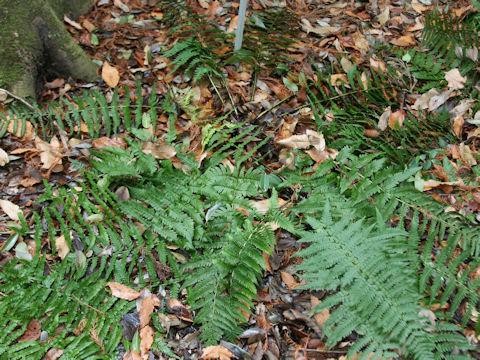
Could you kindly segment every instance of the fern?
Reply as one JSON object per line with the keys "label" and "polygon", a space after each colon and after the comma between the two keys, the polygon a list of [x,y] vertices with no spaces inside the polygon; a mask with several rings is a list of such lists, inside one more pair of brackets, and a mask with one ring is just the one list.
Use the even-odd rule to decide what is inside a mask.
{"label": "fern", "polygon": [[[478,241],[470,248],[468,226],[448,227],[449,220],[426,195],[417,192],[402,184],[419,169],[414,168],[404,171],[394,167],[385,167],[385,159],[375,159],[376,155],[356,157],[344,149],[334,161],[323,162],[312,176],[306,178],[290,175],[282,185],[301,184],[310,195],[291,210],[304,216],[308,230],[301,233],[301,241],[312,245],[298,253],[304,260],[297,269],[308,282],[305,288],[319,290],[336,291],[325,298],[316,312],[326,308],[335,309],[323,329],[331,346],[354,331],[362,336],[349,351],[350,356],[362,350],[365,357],[373,351],[378,356],[393,356],[392,351],[405,347],[406,354],[419,359],[454,357],[450,353],[454,347],[469,349],[465,339],[458,333],[453,315],[462,303],[468,309],[463,318],[464,326],[478,305],[480,282],[469,278],[464,272],[458,277],[459,266],[476,267],[478,262],[470,256],[478,250]],[[426,320],[419,315],[426,304],[437,305],[452,302],[452,308],[448,318],[439,312],[435,327],[427,331]],[[444,238],[447,244],[432,261],[435,250],[434,240]],[[459,250],[460,239],[465,250]],[[398,217],[399,221],[392,223],[393,217]]]}
{"label": "fern", "polygon": [[[456,17],[447,13],[441,14],[437,8],[426,15],[425,24],[422,34],[422,42],[425,47],[429,48],[431,52],[439,57],[444,58],[451,68],[459,67],[460,71],[463,75],[472,71],[478,63],[477,59],[473,59],[467,54],[472,49],[478,47],[478,35],[476,31],[467,27]],[[472,79],[468,82],[472,84]]]}
{"label": "fern", "polygon": [[25,133],[27,120],[41,136],[47,139],[59,130],[64,131],[70,136],[83,136],[86,128],[89,137],[94,138],[105,136],[117,135],[123,131],[130,132],[144,128],[144,120],[147,115],[151,126],[155,129],[158,112],[164,110],[157,103],[156,91],[154,85],[149,95],[148,104],[144,105],[141,88],[137,84],[137,99],[135,104],[131,104],[129,88],[124,88],[124,99],[122,103],[117,89],[115,89],[110,101],[101,93],[96,91],[84,92],[82,96],[75,97],[71,100],[66,98],[46,104],[42,107],[34,103],[34,111],[22,105],[13,104],[7,107],[6,114],[0,112],[0,138],[5,135],[10,125],[12,133],[18,133],[21,138]]}

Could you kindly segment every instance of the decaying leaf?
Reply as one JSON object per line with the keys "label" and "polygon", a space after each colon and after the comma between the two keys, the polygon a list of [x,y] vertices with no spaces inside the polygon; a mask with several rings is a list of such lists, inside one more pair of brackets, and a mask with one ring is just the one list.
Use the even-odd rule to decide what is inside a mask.
{"label": "decaying leaf", "polygon": [[140,292],[137,291],[119,283],[115,282],[108,282],[104,285],[111,287],[110,288],[112,292],[112,295],[118,298],[127,300],[131,301],[136,299],[140,296]]}
{"label": "decaying leaf", "polygon": [[107,61],[105,61],[102,67],[102,78],[109,87],[113,88],[118,85],[120,78],[118,70],[114,67],[110,65]]}
{"label": "decaying leaf", "polygon": [[288,290],[292,290],[302,285],[304,285],[303,284],[296,281],[292,274],[289,273],[284,271],[281,271],[281,276],[282,280],[285,284],[286,285]]}
{"label": "decaying leaf", "polygon": [[9,161],[8,155],[4,150],[0,148],[0,166],[3,166],[10,162]]}
{"label": "decaying leaf", "polygon": [[19,343],[27,341],[33,341],[37,340],[40,336],[41,332],[41,327],[39,323],[34,319],[32,319],[27,326],[27,328],[25,332],[22,336],[18,341]]}
{"label": "decaying leaf", "polygon": [[455,68],[445,73],[445,79],[448,83],[448,87],[451,89],[463,89],[467,78],[462,76],[457,68]]}
{"label": "decaying leaf", "polygon": [[147,325],[140,330],[140,340],[141,338],[140,347],[140,354],[143,359],[148,359],[148,352],[153,344],[154,340],[154,333],[153,329],[149,326]]}
{"label": "decaying leaf", "polygon": [[384,131],[386,130],[388,126],[388,122],[391,114],[391,108],[390,106],[386,108],[380,117],[378,122],[377,126],[379,130]]}
{"label": "decaying leaf", "polygon": [[219,345],[217,346],[209,346],[203,349],[201,359],[207,360],[212,359],[228,360],[233,359],[234,355],[231,351],[224,347]]}
{"label": "decaying leaf", "polygon": [[301,26],[302,30],[308,34],[313,33],[320,36],[325,36],[333,34],[337,32],[341,29],[340,27],[328,26],[317,27],[313,27],[310,22],[306,19],[302,19],[301,22]]}
{"label": "decaying leaf", "polygon": [[70,249],[64,235],[59,235],[55,240],[56,249],[58,254],[62,260],[63,260],[70,251]]}
{"label": "decaying leaf", "polygon": [[20,207],[7,200],[0,200],[0,207],[7,216],[12,220],[17,221],[19,220],[18,213],[21,212]]}
{"label": "decaying leaf", "polygon": [[155,144],[151,142],[145,142],[142,147],[142,152],[146,154],[150,154],[156,158],[159,159],[169,159],[176,155],[176,151],[175,148],[166,144]]}
{"label": "decaying leaf", "polygon": [[51,348],[45,355],[45,360],[56,360],[60,358],[63,354],[64,350],[62,349],[55,348]]}
{"label": "decaying leaf", "polygon": [[155,306],[160,306],[160,301],[156,295],[152,294],[146,298],[142,300],[141,305],[141,307],[139,311],[140,327],[141,328],[145,327],[150,321],[150,316],[153,311]]}

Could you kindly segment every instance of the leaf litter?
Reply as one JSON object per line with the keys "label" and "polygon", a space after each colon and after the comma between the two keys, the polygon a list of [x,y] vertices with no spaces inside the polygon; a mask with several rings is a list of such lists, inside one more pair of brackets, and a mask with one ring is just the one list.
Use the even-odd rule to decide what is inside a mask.
{"label": "leaf litter", "polygon": [[[154,0],[99,1],[92,11],[76,21],[65,18],[66,26],[91,57],[102,63],[100,82],[91,84],[76,83],[70,79],[56,79],[48,83],[42,95],[43,102],[80,94],[85,86],[112,96],[112,89],[118,85],[119,96],[126,96],[125,88],[130,89],[131,100],[135,101],[139,91],[148,96],[154,87],[158,95],[175,94],[178,110],[174,124],[176,132],[185,136],[187,148],[203,160],[210,155],[202,152],[201,145],[209,119],[227,114],[232,120],[242,119],[262,124],[265,134],[270,133],[276,138],[266,159],[271,169],[295,168],[295,160],[302,151],[317,164],[336,156],[339,151],[329,147],[336,139],[317,131],[315,114],[307,100],[305,83],[301,81],[302,76],[314,81],[320,80],[312,65],[333,68],[328,84],[341,92],[349,87],[349,72],[361,65],[384,73],[392,59],[375,50],[375,43],[391,44],[404,49],[418,49],[426,13],[434,8],[431,2],[413,0],[409,7],[394,1],[369,2],[325,1],[321,6],[306,0],[270,2],[261,0],[249,2],[251,10],[269,10],[277,6],[289,9],[298,19],[295,47],[285,50],[290,57],[287,74],[278,69],[261,69],[253,76],[251,66],[246,65],[240,70],[229,65],[224,68],[230,101],[223,101],[208,83],[193,84],[191,77],[172,73],[171,60],[161,56],[164,50],[183,38],[180,32],[174,36],[159,24],[165,16],[163,8]],[[348,348],[354,341],[355,333],[335,349],[326,349],[321,330],[329,316],[328,308],[310,318],[309,313],[321,303],[322,294],[312,294],[303,290],[293,273],[293,265],[299,260],[293,256],[301,248],[291,235],[278,233],[277,246],[272,255],[264,257],[267,267],[252,317],[248,321],[248,327],[238,342],[202,347],[195,332],[181,332],[190,327],[195,317],[184,304],[185,297],[167,300],[168,315],[158,310],[164,306],[162,297],[136,290],[116,282],[107,283],[113,296],[137,303],[138,322],[132,329],[140,338],[139,348],[126,352],[122,359],[144,359],[159,352],[151,350],[155,340],[152,317],[156,317],[166,331],[169,345],[177,355],[187,352],[205,359],[262,358],[297,358],[344,359]],[[480,134],[477,127],[480,117],[476,99],[462,99],[460,91],[469,79],[454,68],[445,73],[443,85],[421,92],[417,90],[404,93],[404,100],[393,99],[391,106],[380,110],[375,126],[364,128],[366,138],[375,138],[404,127],[406,114],[436,113],[446,110],[450,115],[451,131],[460,143],[443,145],[443,151],[430,155],[433,166],[424,168],[419,175],[418,183],[422,191],[430,193],[434,199],[448,205],[447,209],[480,221],[480,192],[477,173],[472,170],[477,165]],[[27,217],[34,208],[34,202],[44,191],[42,180],[58,185],[71,182],[79,173],[71,168],[72,161],[82,161],[88,156],[90,148],[115,147],[122,148],[128,146],[123,139],[133,136],[124,132],[118,137],[89,138],[85,123],[81,125],[83,137],[60,139],[54,136],[48,142],[34,136],[32,125],[27,121],[27,130],[23,138],[11,121],[0,151],[0,174],[2,191],[0,203],[0,244],[9,238],[8,221],[20,222],[18,212]],[[188,2],[194,11],[232,32],[236,29],[236,4],[202,0]],[[159,159],[176,159],[176,149],[164,143],[145,142],[142,151]],[[18,342],[39,339],[41,321],[31,320]],[[166,115],[161,115],[156,128],[148,131],[157,138],[165,137],[171,125]],[[72,249],[63,236],[54,239],[59,256],[62,260]],[[32,256],[25,242],[17,242],[16,254],[26,260]],[[452,9],[461,16],[468,12],[466,2],[460,0]],[[45,359],[58,359],[64,351],[53,348],[45,354]],[[269,199],[260,199],[254,204],[258,211],[265,211]],[[158,270],[170,278],[173,272],[165,264],[158,264]],[[331,111],[322,121],[329,122],[342,121]],[[231,49],[219,48],[214,50],[219,57]],[[476,58],[475,49],[471,49],[466,56]],[[281,206],[290,200],[279,198]],[[369,83],[363,78],[363,86],[368,89]],[[0,258],[11,256],[7,250]],[[478,337],[471,341],[478,345]]]}

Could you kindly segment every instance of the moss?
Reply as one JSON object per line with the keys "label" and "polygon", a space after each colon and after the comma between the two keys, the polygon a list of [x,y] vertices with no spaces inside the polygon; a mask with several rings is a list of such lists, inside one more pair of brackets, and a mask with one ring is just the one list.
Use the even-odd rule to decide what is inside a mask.
{"label": "moss", "polygon": [[87,80],[92,80],[95,76],[95,66],[85,54],[79,45],[75,43],[57,15],[65,11],[71,14],[77,15],[91,4],[93,0],[80,0],[76,1],[62,0],[34,0],[30,2],[26,2],[15,0],[0,0],[0,58],[0,87],[9,89],[20,96],[35,96],[37,91],[39,74],[46,72],[53,72],[59,75]]}

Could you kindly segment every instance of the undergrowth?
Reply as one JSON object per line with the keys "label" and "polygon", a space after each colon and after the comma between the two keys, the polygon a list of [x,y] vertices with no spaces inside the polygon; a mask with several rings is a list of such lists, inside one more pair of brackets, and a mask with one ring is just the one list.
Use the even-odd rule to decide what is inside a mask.
{"label": "undergrowth", "polygon": [[[336,158],[323,161],[317,168],[305,167],[273,174],[251,158],[269,139],[251,145],[261,129],[246,123],[228,123],[225,117],[205,128],[202,146],[210,155],[200,164],[177,144],[177,158],[183,166],[168,160],[158,160],[142,151],[142,143],[126,138],[127,148],[106,148],[91,153],[90,168],[84,171],[82,180],[54,189],[45,183],[46,192],[38,201],[41,209],[15,227],[3,250],[9,250],[23,241],[36,249],[33,259],[14,259],[2,265],[0,273],[0,324],[5,330],[0,334],[2,359],[42,358],[50,348],[62,349],[66,358],[113,358],[132,343],[122,339],[120,320],[126,313],[134,313],[134,303],[116,299],[104,290],[105,283],[113,280],[135,288],[166,289],[173,299],[185,292],[205,344],[216,344],[221,338],[233,340],[241,333],[246,313],[251,313],[264,267],[263,253],[270,254],[276,244],[272,223],[298,237],[303,246],[297,273],[307,281],[304,289],[325,290],[327,295],[313,312],[329,308],[332,314],[323,329],[329,347],[356,333],[358,340],[349,350],[349,357],[362,352],[361,358],[397,357],[401,355],[417,359],[467,359],[472,348],[461,333],[478,313],[480,281],[469,274],[480,265],[477,229],[413,187],[419,168],[411,159],[437,145],[437,133],[449,134],[448,112],[423,116],[421,120],[407,111],[403,126],[389,128],[377,137],[367,139],[364,129],[375,129],[384,110],[398,104],[397,67],[389,66],[384,72],[353,66],[347,74],[348,81],[331,85],[331,75],[340,70],[315,68],[317,82],[308,82],[307,93],[318,131],[323,133],[332,147],[342,149]],[[92,138],[130,132],[142,139],[143,130],[155,125],[159,110],[167,113],[173,129],[175,110],[168,95],[160,105],[153,89],[147,100],[139,96],[133,105],[128,95],[121,104],[116,91],[110,101],[96,91],[68,102],[53,103],[36,110],[33,119],[14,107],[0,124],[0,136],[4,134],[10,121],[24,128],[27,118],[47,137],[59,129],[72,136],[87,132]],[[169,12],[164,20],[186,34],[166,55],[175,57],[176,70],[184,67],[194,79],[221,75],[221,63],[205,41],[221,42],[227,39],[221,30],[208,26],[199,39],[190,35],[204,25],[203,17],[191,15],[183,2],[168,1],[169,6],[191,22],[185,28]],[[454,65],[471,74],[470,62],[453,57],[452,52],[434,48],[438,60],[419,53],[391,53],[405,62],[424,90],[441,84],[443,71]],[[450,20],[434,13],[426,23],[425,45],[438,40],[432,34]],[[42,335],[37,341],[18,342],[33,319],[41,325]],[[262,36],[283,21],[269,22],[260,16],[252,21]],[[296,203],[286,211],[279,206],[279,196],[285,189],[295,189],[290,199]],[[460,39],[469,48],[468,34],[460,31],[459,38],[451,37],[440,42],[452,50]],[[270,199],[270,207],[264,214],[253,205],[257,199]],[[268,64],[276,59],[246,53],[257,64]],[[259,41],[246,30],[246,47]],[[165,330],[157,321],[153,321],[157,339]],[[116,194],[126,188],[129,195],[120,201]],[[170,268],[171,276],[165,277],[159,269]],[[376,154],[357,155],[372,148]],[[166,140],[173,142],[176,134],[169,133]],[[221,164],[228,158],[233,167]],[[420,66],[432,60],[432,67]],[[171,354],[165,345],[159,350]]]}

